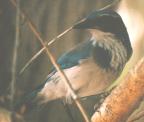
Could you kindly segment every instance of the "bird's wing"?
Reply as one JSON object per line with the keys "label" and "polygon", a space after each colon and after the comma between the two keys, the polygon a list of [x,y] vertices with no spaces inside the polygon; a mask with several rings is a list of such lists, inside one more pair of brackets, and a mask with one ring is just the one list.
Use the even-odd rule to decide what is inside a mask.
{"label": "bird's wing", "polygon": [[[92,41],[88,40],[90,41],[85,41],[79,44],[67,52],[63,54],[63,55],[58,58],[57,62],[60,66],[62,70],[67,69],[73,67],[77,65],[82,61],[84,60],[82,59],[87,59],[90,55],[91,54],[93,45],[92,46]],[[51,71],[47,77],[45,82],[48,82],[52,80],[56,80],[51,78],[53,78],[52,76],[56,73],[56,69],[53,67]]]}
{"label": "bird's wing", "polygon": [[[84,42],[83,42],[79,44],[78,45],[67,52],[63,54],[63,55],[58,58],[57,62],[60,66],[62,70],[65,69],[66,69],[70,68],[79,64],[80,61],[81,63],[81,60],[86,59],[89,57],[92,50],[91,50],[93,46],[92,43],[92,41],[86,41]],[[56,70],[53,66],[49,74],[46,79],[46,82],[50,81],[52,76],[55,74]]]}
{"label": "bird's wing", "polygon": [[91,55],[92,48],[93,46],[91,41],[87,41],[83,42],[78,45],[69,51],[63,54],[57,61],[59,65],[60,65],[62,69],[67,69],[72,67],[78,65],[81,60],[86,59]]}

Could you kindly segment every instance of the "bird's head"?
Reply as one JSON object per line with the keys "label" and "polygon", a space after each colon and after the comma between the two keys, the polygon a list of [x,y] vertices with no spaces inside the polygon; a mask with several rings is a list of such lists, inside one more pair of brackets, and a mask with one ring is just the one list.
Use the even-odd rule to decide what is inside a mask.
{"label": "bird's head", "polygon": [[75,25],[74,28],[75,29],[95,29],[99,30],[103,32],[110,33],[112,34],[121,41],[125,48],[127,52],[127,58],[129,59],[132,53],[132,50],[129,37],[127,30],[120,15],[116,12],[112,10],[98,10],[100,11],[95,11],[91,13],[91,14],[87,16],[85,21],[82,22]]}
{"label": "bird's head", "polygon": [[77,24],[74,28],[77,29],[99,29],[105,32],[114,32],[114,28],[116,30],[117,28],[115,27],[120,27],[121,25],[121,28],[123,23],[120,16],[120,15],[114,11],[110,10],[98,10],[100,11],[95,11],[90,14],[86,17],[85,21],[82,22]]}

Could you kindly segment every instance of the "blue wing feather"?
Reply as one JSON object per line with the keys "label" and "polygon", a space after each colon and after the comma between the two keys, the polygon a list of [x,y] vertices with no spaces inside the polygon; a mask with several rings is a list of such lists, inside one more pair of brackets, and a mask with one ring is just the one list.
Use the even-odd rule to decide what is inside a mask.
{"label": "blue wing feather", "polygon": [[83,42],[78,45],[71,50],[63,54],[57,61],[59,65],[60,65],[62,69],[66,69],[72,67],[76,65],[78,65],[79,61],[82,59],[88,59],[86,58],[90,57],[91,51],[93,50],[91,50],[93,46],[92,43],[92,41],[87,41]]}
{"label": "blue wing feather", "polygon": [[[86,41],[85,41],[79,44],[75,47],[70,50],[62,55],[62,57],[61,55],[59,59],[58,57],[57,63],[60,65],[61,69],[67,69],[72,67],[78,65],[80,60],[82,59],[86,59],[91,56],[89,55],[91,54],[93,45],[92,46],[92,41],[88,41],[90,40]],[[52,77],[54,73],[55,75],[56,69],[53,67],[51,70],[51,72],[48,76],[45,82],[47,82],[51,80],[51,75]]]}

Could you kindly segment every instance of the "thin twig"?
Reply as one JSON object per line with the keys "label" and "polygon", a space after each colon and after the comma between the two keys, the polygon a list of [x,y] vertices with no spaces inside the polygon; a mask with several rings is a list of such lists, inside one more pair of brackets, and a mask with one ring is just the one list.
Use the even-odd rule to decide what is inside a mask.
{"label": "thin twig", "polygon": [[14,107],[13,109],[14,105],[13,107],[14,103],[15,89],[16,80],[17,72],[17,57],[18,53],[19,41],[20,37],[19,39],[20,33],[20,2],[19,0],[15,1],[17,2],[16,11],[16,16],[15,31],[16,31],[15,33],[15,37],[14,46],[13,53],[12,66],[12,70],[11,68],[12,74],[12,78],[10,86],[10,93],[11,107],[11,118],[13,121],[13,114],[14,116],[13,112],[14,113],[13,111]]}
{"label": "thin twig", "polygon": [[[76,23],[72,26],[67,29],[63,32],[54,38],[52,40],[48,41],[47,45],[50,46],[52,44],[64,35],[72,30],[75,25],[82,22],[86,20],[86,18],[83,18],[83,19]],[[24,72],[27,67],[39,56],[44,52],[45,48],[44,47],[41,49],[29,60],[20,71],[20,74]]]}
{"label": "thin twig", "polygon": [[[42,54],[42,52],[46,49],[44,47],[41,49],[29,60],[20,71],[20,74],[23,73],[28,66],[41,54]],[[46,44],[49,46],[57,40],[67,33],[72,30],[74,26],[72,26],[66,30],[51,40]],[[79,22],[81,22],[85,20],[85,19],[81,21]]]}
{"label": "thin twig", "polygon": [[109,4],[99,10],[103,10],[108,9],[120,2],[122,0],[115,0],[110,4]]}
{"label": "thin twig", "polygon": [[[54,38],[52,40],[48,41],[47,45],[49,46],[63,36],[67,33],[71,31],[75,25],[76,25],[86,20],[86,18],[85,18],[81,19],[81,20],[77,22],[73,25],[60,34]],[[44,47],[38,51],[30,60],[26,63],[20,71],[20,74],[24,72],[27,67],[39,56],[43,53],[45,48]],[[108,5],[100,9],[101,10],[107,9],[114,5],[121,0],[115,0],[115,1]]]}

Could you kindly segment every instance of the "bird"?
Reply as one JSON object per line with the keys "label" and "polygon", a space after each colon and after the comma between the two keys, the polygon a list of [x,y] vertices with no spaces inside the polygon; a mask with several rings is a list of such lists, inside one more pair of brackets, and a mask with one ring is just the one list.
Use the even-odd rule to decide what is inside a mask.
{"label": "bird", "polygon": [[[60,56],[57,60],[57,62],[60,66],[63,71],[66,75],[76,93],[79,97],[83,97],[87,96],[94,95],[101,93],[107,89],[120,75],[131,56],[133,51],[131,45],[128,33],[125,25],[120,15],[116,11],[112,10],[96,10],[88,15],[84,21],[75,25],[73,29],[81,30],[85,30],[89,32],[90,36],[88,40],[81,42]],[[72,98],[71,93],[55,68],[52,68],[51,72],[49,73],[45,82],[31,93],[27,96],[25,101],[29,102],[30,101],[41,101],[38,103],[42,104],[58,99],[65,99],[69,104]]]}

